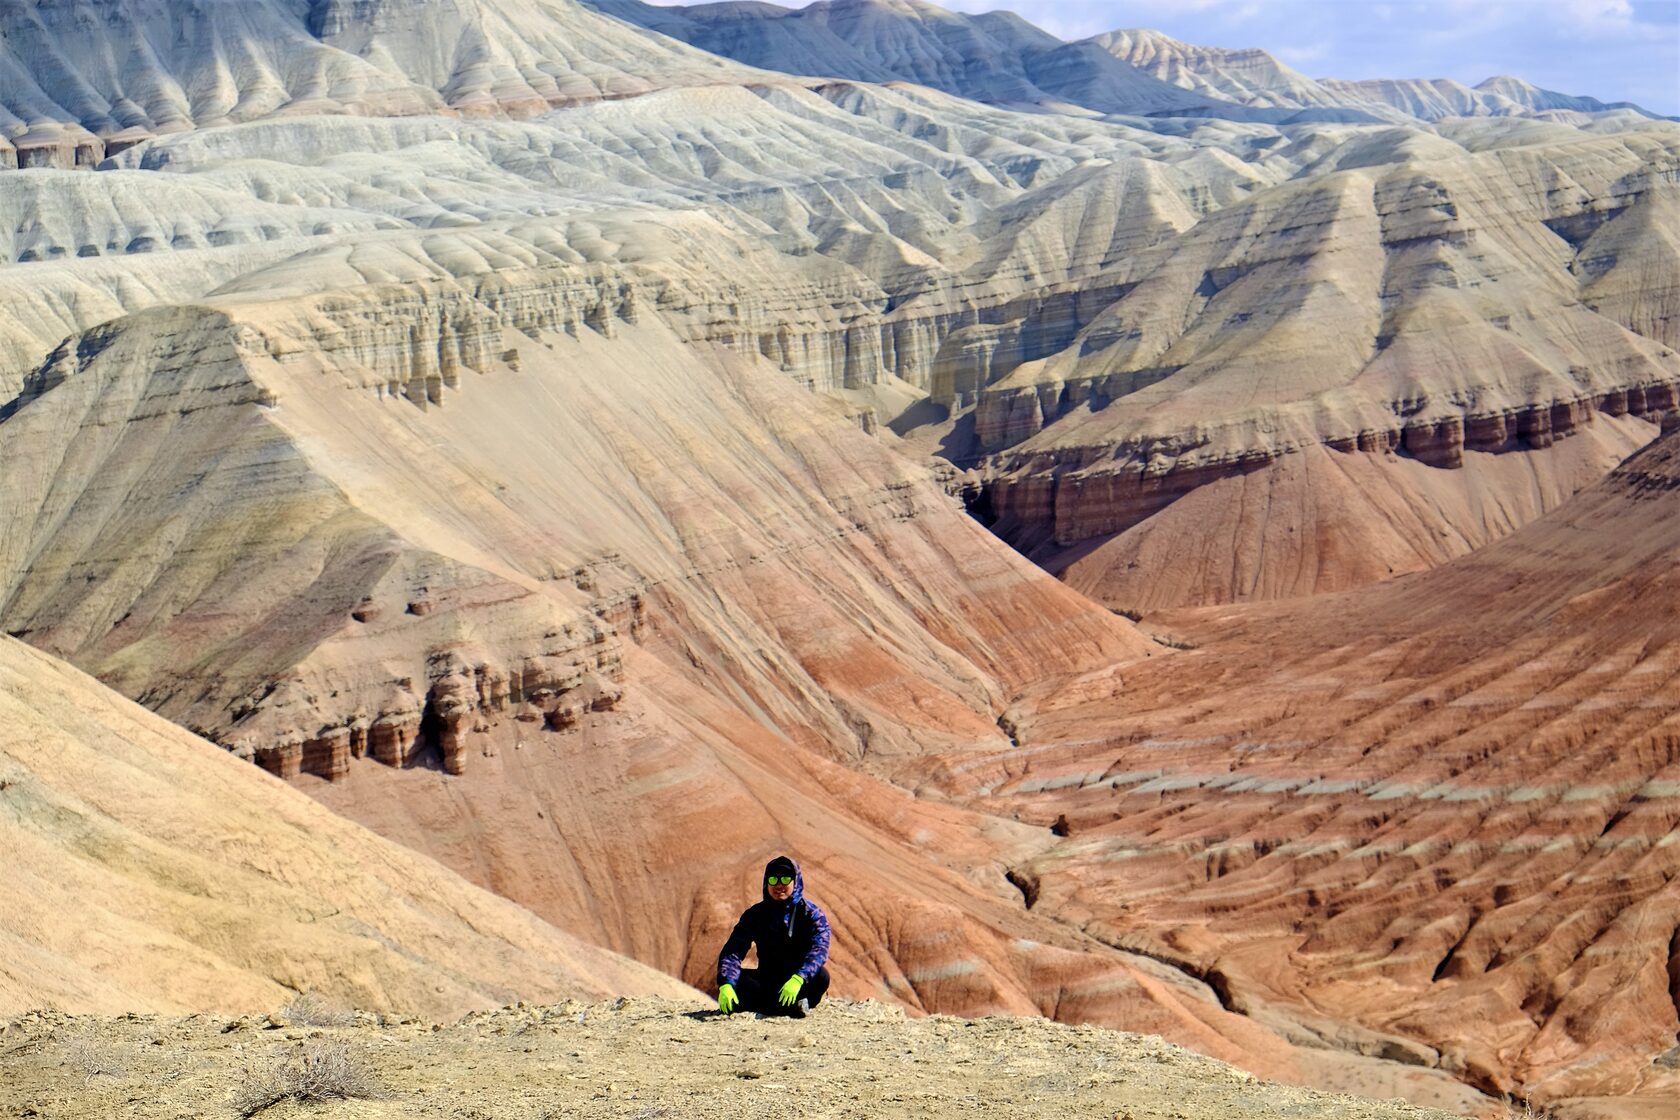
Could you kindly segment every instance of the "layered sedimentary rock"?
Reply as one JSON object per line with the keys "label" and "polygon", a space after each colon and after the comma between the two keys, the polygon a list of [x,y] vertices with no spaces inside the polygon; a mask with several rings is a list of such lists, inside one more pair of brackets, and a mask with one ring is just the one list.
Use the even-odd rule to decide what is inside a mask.
{"label": "layered sedimentary rock", "polygon": [[9,731],[0,747],[0,846],[6,853],[8,904],[0,922],[9,948],[0,964],[0,1013],[11,1015],[47,1005],[76,1012],[259,1012],[279,1007],[301,990],[367,1010],[448,1015],[517,999],[640,993],[680,996],[684,988],[667,976],[561,933],[526,911],[459,878],[432,861],[370,833],[118,695],[72,668],[11,639],[0,637],[0,715]]}
{"label": "layered sedimentary rock", "polygon": [[[8,198],[16,227],[12,259],[41,267],[0,279],[15,314],[0,326],[0,397],[14,394],[24,372],[68,334],[149,304],[198,298],[262,269],[272,285],[274,262],[295,257],[289,287],[313,291],[331,282],[448,276],[546,263],[626,265],[645,274],[674,254],[663,243],[688,241],[697,208],[712,218],[706,245],[659,278],[667,304],[704,302],[694,333],[761,351],[815,386],[870,384],[894,375],[922,385],[945,332],[1048,284],[1066,284],[1241,194],[1247,184],[1290,174],[1288,164],[1209,166],[1193,144],[1127,127],[1025,118],[926,91],[788,84],[671,91],[570,112],[542,123],[309,118],[190,133],[138,146],[97,177],[26,177]],[[1118,213],[1122,196],[1131,200],[1113,233],[1082,247],[1073,236]],[[646,141],[628,158],[621,137],[634,133]],[[755,260],[748,269],[707,269],[743,257]],[[1083,163],[1091,165],[1064,185],[1059,178]],[[423,237],[366,238],[381,230]]]}
{"label": "layered sedimentary rock", "polygon": [[314,0],[306,5],[247,0],[209,0],[189,10],[157,0],[42,0],[1,6],[0,131],[8,136],[17,167],[88,167],[157,136],[266,118],[346,113],[373,116],[432,114],[526,118],[562,105],[636,95],[657,88],[733,80],[742,68],[667,40],[637,34],[568,0],[516,5],[487,0],[432,4],[403,0]]}
{"label": "layered sedimentary rock", "polygon": [[[732,379],[766,377],[722,350],[712,363],[685,356],[678,339],[659,323],[634,324],[617,311],[610,333],[583,318],[544,331],[521,318],[524,300],[545,292],[532,276],[523,289],[504,276],[473,295],[419,283],[272,303],[229,297],[221,309],[160,309],[113,323],[56,352],[27,388],[6,424],[7,507],[34,532],[8,538],[7,628],[75,658],[230,745],[260,751],[318,719],[352,754],[384,754],[380,728],[395,723],[408,747],[434,721],[445,742],[467,710],[511,715],[540,696],[587,688],[590,707],[609,703],[624,634],[635,634],[650,590],[686,571],[736,562],[737,535],[779,553],[861,503],[934,520],[1050,599],[1065,599],[1067,621],[1109,654],[1144,648],[1017,560],[1007,560],[933,486],[859,433],[850,454],[874,459],[876,476],[819,473],[819,511],[790,483],[778,519],[742,514],[720,526],[690,506],[699,479],[718,471],[737,502],[763,500],[704,444],[783,418],[810,439],[815,419],[845,424],[812,400],[812,420],[779,404],[767,417],[728,402],[743,392]],[[670,431],[693,461],[666,478],[613,417],[618,410],[684,424]],[[355,659],[384,659],[365,690],[292,679],[297,665],[339,648]],[[1036,654],[1009,628],[960,643],[992,671],[1031,675]],[[510,453],[476,443],[476,425],[506,410],[522,413],[533,447]],[[583,463],[621,463],[611,485],[591,496],[567,481]],[[648,501],[665,502],[664,531],[619,523],[618,514]],[[479,644],[463,658],[455,615],[486,616]],[[995,700],[963,669],[953,682],[982,712]],[[603,361],[628,379],[566,379],[568,370]],[[567,496],[571,512],[521,513],[521,504]],[[214,671],[182,674],[187,642]],[[558,423],[577,430],[559,446],[540,432]],[[945,628],[974,610],[944,603]],[[416,658],[397,673],[388,645]],[[217,603],[233,595],[247,606],[230,614]],[[416,550],[428,529],[442,552]]]}
{"label": "layered sedimentary rock", "polygon": [[[965,466],[1050,424],[1052,432],[988,465],[986,503],[1008,537],[1118,607],[1319,591],[1435,562],[1509,530],[1599,473],[1645,437],[1638,425],[1599,425],[1590,444],[1434,483],[1447,512],[1344,509],[1317,554],[1267,547],[1271,568],[1255,577],[1216,557],[1184,587],[1139,589],[1122,574],[1160,542],[1101,543],[1205,483],[1236,481],[1309,444],[1382,456],[1390,449],[1449,470],[1469,452],[1538,448],[1592,416],[1658,415],[1666,373],[1639,372],[1640,340],[1603,336],[1604,320],[1671,346],[1674,255],[1665,217],[1675,205],[1662,177],[1673,148],[1663,124],[1592,138],[1561,124],[1470,122],[1424,132],[1301,129],[1277,144],[1224,135],[1190,141],[1122,127],[1023,118],[923,91],[790,84],[670,91],[569,112],[564,122],[283,121],[186,134],[124,152],[117,171],[16,192],[17,258],[37,268],[10,281],[6,377],[17,380],[66,334],[127,310],[221,291],[313,291],[328,283],[477,277],[515,269],[582,266],[580,275],[506,298],[520,327],[611,326],[655,309],[686,337],[763,355],[814,388],[858,393],[860,422],[911,431],[919,414],[869,398],[878,387],[907,383],[952,414],[936,442]],[[1328,331],[1342,353],[1313,359],[1327,385],[1259,421],[1228,409],[1241,361],[1276,362],[1287,387],[1314,332]],[[1476,400],[1424,399],[1415,386],[1443,347],[1460,366],[1549,370],[1488,389],[1484,372],[1463,374]],[[591,168],[626,168],[616,136],[645,135],[635,174],[608,176]],[[1304,254],[1320,287],[1281,284]],[[843,158],[809,163],[800,151],[844,152],[845,190],[831,190]],[[1170,517],[1142,531],[1165,542],[1183,538]],[[1365,323],[1357,332],[1328,325],[1346,310]],[[654,217],[647,203],[707,211]],[[1303,473],[1293,461],[1280,481],[1291,492]],[[697,134],[717,160],[693,162]],[[1179,399],[1208,368],[1222,373]],[[297,151],[295,166],[261,157]],[[1136,319],[1157,334],[1131,339]]]}
{"label": "layered sedimentary rock", "polygon": [[1451,1071],[1485,1090],[1547,1101],[1629,1094],[1619,1105],[1598,1100],[1569,1115],[1643,1115],[1680,1091],[1672,1061],[1680,1022],[1674,951],[1680,918],[1675,882],[1680,805],[1674,679],[1680,660],[1674,590],[1680,442],[1670,435],[1546,517],[1498,543],[1430,572],[1352,593],[1269,607],[1211,609],[1151,620],[1183,654],[1128,673],[1126,702],[1069,695],[1058,710],[1016,724],[1020,746],[979,767],[970,755],[934,780],[951,796],[1056,826],[1062,849],[1015,870],[1034,912],[1049,912],[1107,941],[1185,962],[1220,988],[1225,1003],[1305,1037]]}
{"label": "layered sedimentary rock", "polygon": [[[1385,144],[1410,142],[1368,134],[1324,154],[1319,175],[1260,192],[1092,279],[1121,294],[1059,355],[1022,365],[977,393],[975,440],[1000,452],[985,464],[983,507],[1000,531],[1095,595],[1127,609],[1318,592],[1432,564],[1499,536],[1570,495],[1643,442],[1675,403],[1680,371],[1667,314],[1680,261],[1662,230],[1676,203],[1669,177],[1677,152],[1666,131],[1559,147],[1509,146],[1468,125],[1449,135],[1494,141],[1490,150],[1441,153],[1424,170]],[[1196,543],[1208,523],[1226,524],[1230,535],[1205,550]],[[1165,581],[1155,576],[1166,551],[1181,562]]]}

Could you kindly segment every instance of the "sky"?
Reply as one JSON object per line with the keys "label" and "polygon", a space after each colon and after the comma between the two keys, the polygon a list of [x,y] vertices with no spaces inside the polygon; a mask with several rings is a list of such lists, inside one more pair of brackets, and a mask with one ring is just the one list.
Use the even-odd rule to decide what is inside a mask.
{"label": "sky", "polygon": [[[1511,74],[1548,89],[1611,101],[1630,100],[1660,114],[1680,116],[1680,0],[932,0],[944,8],[967,12],[1009,9],[1065,40],[1122,28],[1147,27],[1197,45],[1264,48],[1311,78],[1452,78],[1472,85],[1494,75]],[[785,7],[803,7],[803,0],[778,0]]]}

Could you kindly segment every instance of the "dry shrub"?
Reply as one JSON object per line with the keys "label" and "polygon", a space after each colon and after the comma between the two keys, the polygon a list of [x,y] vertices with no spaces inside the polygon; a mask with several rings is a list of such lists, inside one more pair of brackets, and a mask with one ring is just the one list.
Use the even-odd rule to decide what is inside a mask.
{"label": "dry shrub", "polygon": [[336,1039],[311,1039],[297,1049],[272,1057],[266,1062],[247,1071],[246,1080],[235,1095],[233,1105],[242,1117],[248,1118],[287,1098],[311,1102],[355,1098],[366,1099],[380,1096],[382,1088],[347,1043]]}
{"label": "dry shrub", "polygon": [[314,1027],[339,1027],[352,1025],[355,1020],[354,1012],[333,1003],[311,992],[305,991],[297,994],[279,1013],[293,1024]]}
{"label": "dry shrub", "polygon": [[69,1037],[62,1043],[65,1064],[80,1074],[87,1083],[100,1076],[107,1076],[119,1079],[126,1077],[128,1073],[121,1062],[119,1049],[88,1035],[83,1034]]}

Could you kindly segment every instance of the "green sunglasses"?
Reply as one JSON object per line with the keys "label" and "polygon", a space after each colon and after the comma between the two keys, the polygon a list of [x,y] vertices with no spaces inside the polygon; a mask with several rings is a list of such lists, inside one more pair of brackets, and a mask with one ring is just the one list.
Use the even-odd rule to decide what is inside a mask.
{"label": "green sunglasses", "polygon": [[767,876],[766,881],[767,885],[780,885],[791,884],[794,880],[794,876]]}

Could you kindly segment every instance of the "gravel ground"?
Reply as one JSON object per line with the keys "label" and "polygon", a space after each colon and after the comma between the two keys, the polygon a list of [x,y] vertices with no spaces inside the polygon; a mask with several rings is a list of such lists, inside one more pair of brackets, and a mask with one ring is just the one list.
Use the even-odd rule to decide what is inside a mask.
{"label": "gravel ground", "polygon": [[[1277,1085],[1150,1037],[1024,1018],[906,1018],[900,1010],[869,1002],[828,1001],[802,1021],[741,1015],[725,1018],[691,1005],[641,998],[590,1005],[517,1006],[470,1014],[452,1025],[304,1007],[266,1017],[90,1017],[36,1011],[6,1024],[0,1034],[0,1116],[34,1120],[103,1117],[426,1118],[476,1120],[795,1118],[935,1117],[1100,1118],[1104,1120],[1242,1120],[1262,1117],[1443,1118],[1449,1115],[1395,1102],[1360,1100]],[[368,1096],[308,1101],[280,1094],[312,1077],[324,1094],[344,1087]]]}

